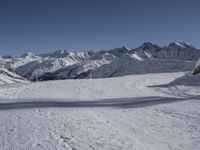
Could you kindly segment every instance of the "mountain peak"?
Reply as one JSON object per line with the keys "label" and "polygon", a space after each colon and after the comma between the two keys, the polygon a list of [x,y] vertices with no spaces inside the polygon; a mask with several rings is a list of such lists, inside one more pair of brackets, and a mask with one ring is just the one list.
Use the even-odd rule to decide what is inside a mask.
{"label": "mountain peak", "polygon": [[55,54],[59,55],[57,54],[63,55],[64,54],[68,54],[70,52],[67,50],[56,50],[51,52],[48,54],[52,54],[57,55]]}
{"label": "mountain peak", "polygon": [[42,57],[46,57],[59,58],[59,57],[62,58],[68,56],[70,51],[66,50],[55,50],[48,53],[38,55]]}
{"label": "mountain peak", "polygon": [[120,47],[122,48],[117,48],[109,50],[108,53],[112,54],[116,56],[120,57],[125,54],[129,52],[129,49],[125,47]]}
{"label": "mountain peak", "polygon": [[27,58],[30,57],[28,58],[32,57],[36,57],[36,55],[31,52],[28,52],[24,54],[20,57],[25,58]]}
{"label": "mountain peak", "polygon": [[4,55],[0,57],[3,59],[12,59],[14,57],[11,55]]}
{"label": "mountain peak", "polygon": [[170,43],[168,47],[173,48],[191,48],[192,47],[191,44],[190,44],[186,42],[176,42],[178,41]]}
{"label": "mountain peak", "polygon": [[129,50],[131,49],[125,46],[124,46],[120,49]]}
{"label": "mountain peak", "polygon": [[139,49],[146,50],[158,48],[160,47],[156,45],[151,43],[152,42],[146,42],[142,44],[139,48]]}

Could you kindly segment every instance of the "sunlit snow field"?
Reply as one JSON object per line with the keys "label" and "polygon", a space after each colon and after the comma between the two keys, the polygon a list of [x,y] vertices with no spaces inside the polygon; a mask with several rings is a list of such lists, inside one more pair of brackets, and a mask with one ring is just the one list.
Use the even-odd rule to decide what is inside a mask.
{"label": "sunlit snow field", "polygon": [[196,150],[200,149],[200,96],[200,86],[190,86],[182,84],[176,84],[172,81],[185,75],[184,71],[176,73],[164,73],[135,75],[120,77],[104,79],[63,80],[34,83],[25,82],[20,84],[16,83],[2,86],[0,88],[0,149],[3,150],[63,150],[103,150],[101,149],[110,150],[184,150]]}

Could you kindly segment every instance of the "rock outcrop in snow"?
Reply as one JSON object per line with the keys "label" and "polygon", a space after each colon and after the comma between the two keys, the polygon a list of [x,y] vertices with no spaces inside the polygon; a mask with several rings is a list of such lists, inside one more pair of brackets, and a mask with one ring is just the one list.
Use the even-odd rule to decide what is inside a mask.
{"label": "rock outcrop in snow", "polygon": [[193,73],[194,75],[199,74],[200,74],[200,59],[199,59],[196,65],[195,69]]}

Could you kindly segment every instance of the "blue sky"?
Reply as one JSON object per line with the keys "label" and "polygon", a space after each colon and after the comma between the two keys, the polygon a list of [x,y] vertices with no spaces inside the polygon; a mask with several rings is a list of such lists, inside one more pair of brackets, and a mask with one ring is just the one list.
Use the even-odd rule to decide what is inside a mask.
{"label": "blue sky", "polygon": [[28,51],[36,53],[42,53],[58,49],[77,50],[85,50],[90,49],[99,50],[125,46],[133,48],[138,46],[144,42],[149,41],[161,45],[167,45],[173,41],[184,41],[189,42],[196,47],[200,48],[200,0],[0,0],[0,55],[8,54],[19,55]]}

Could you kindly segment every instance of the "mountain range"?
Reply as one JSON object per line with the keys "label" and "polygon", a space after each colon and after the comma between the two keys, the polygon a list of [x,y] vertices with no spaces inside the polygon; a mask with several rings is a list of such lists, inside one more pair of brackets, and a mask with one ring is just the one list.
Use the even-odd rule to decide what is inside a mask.
{"label": "mountain range", "polygon": [[42,81],[46,80],[67,79],[99,78],[115,77],[134,74],[155,73],[173,72],[182,71],[190,71],[194,68],[197,61],[200,57],[200,50],[185,42],[172,42],[167,46],[161,47],[155,44],[149,43],[151,42],[147,42],[136,48],[131,49],[124,47],[107,50],[95,51],[91,50],[78,52],[74,52],[65,50],[59,50],[53,51],[49,53],[37,55],[29,52],[19,57],[5,56],[1,56],[0,61],[0,68],[9,72],[15,72],[20,78],[24,78],[33,81],[39,80]]}

